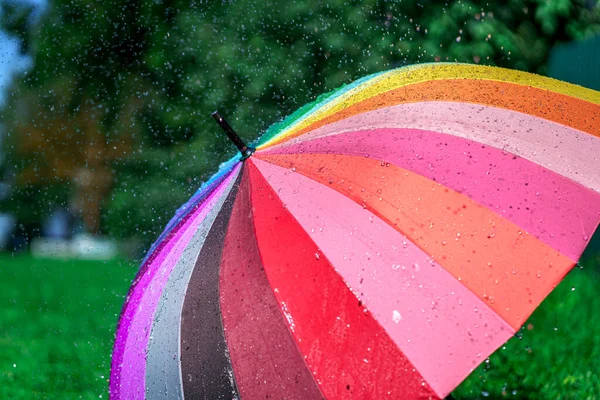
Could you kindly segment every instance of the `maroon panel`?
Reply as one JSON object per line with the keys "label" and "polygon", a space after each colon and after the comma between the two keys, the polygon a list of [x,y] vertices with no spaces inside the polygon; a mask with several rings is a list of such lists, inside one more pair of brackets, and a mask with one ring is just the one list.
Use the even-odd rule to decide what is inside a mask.
{"label": "maroon panel", "polygon": [[292,337],[266,276],[260,257],[254,232],[252,209],[249,192],[248,173],[245,168],[235,204],[231,215],[223,249],[220,282],[221,295],[220,299],[225,336],[238,389],[242,399],[314,399],[323,398]]}

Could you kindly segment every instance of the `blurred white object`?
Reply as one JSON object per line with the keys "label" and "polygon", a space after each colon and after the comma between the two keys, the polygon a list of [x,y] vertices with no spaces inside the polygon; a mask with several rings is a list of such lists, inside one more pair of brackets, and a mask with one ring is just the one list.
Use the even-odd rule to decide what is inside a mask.
{"label": "blurred white object", "polygon": [[60,258],[65,259],[71,257],[71,252],[70,243],[68,240],[59,238],[35,238],[31,240],[30,251],[32,256],[40,258]]}
{"label": "blurred white object", "polygon": [[85,234],[77,235],[71,240],[56,238],[37,238],[31,241],[31,253],[34,257],[45,258],[74,258],[92,260],[108,260],[117,257],[118,253],[117,245],[109,239],[101,237]]}
{"label": "blurred white object", "polygon": [[118,250],[116,244],[112,241],[106,238],[85,234],[81,234],[74,237],[71,242],[71,250],[73,257],[83,259],[106,260],[115,258],[118,254]]}

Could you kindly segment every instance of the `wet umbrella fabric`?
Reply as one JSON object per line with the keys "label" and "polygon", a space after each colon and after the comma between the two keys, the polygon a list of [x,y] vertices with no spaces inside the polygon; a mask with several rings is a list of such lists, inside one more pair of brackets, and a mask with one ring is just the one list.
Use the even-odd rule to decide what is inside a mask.
{"label": "wet umbrella fabric", "polygon": [[110,382],[111,399],[208,398],[444,398],[477,366],[517,331],[531,313],[580,258],[600,220],[600,93],[528,73],[481,66],[436,64],[403,68],[370,76],[342,88],[305,107],[265,133],[250,159],[232,158],[176,214],[148,254],[130,290],[118,325]]}

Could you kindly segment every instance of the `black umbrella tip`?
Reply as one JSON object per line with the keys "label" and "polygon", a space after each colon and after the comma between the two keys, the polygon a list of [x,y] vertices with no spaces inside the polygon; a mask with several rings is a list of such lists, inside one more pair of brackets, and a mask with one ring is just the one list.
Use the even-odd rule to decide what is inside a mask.
{"label": "black umbrella tip", "polygon": [[227,122],[227,121],[222,118],[217,110],[212,113],[211,115],[216,121],[227,135],[229,138],[236,146],[242,154],[242,160],[243,160],[249,157],[254,153],[255,149],[247,146],[236,133]]}

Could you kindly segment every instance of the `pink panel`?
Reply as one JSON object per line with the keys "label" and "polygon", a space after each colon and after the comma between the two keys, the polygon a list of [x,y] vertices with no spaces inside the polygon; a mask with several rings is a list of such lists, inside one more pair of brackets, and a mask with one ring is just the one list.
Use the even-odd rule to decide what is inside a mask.
{"label": "pink panel", "polygon": [[600,193],[587,188],[569,179],[525,159],[499,149],[447,134],[421,130],[396,128],[367,130],[327,136],[268,151],[264,153],[326,153],[362,156],[382,160],[419,174],[466,195],[496,212],[574,260],[578,261],[600,220]]}
{"label": "pink panel", "polygon": [[257,159],[252,160],[292,214],[356,295],[370,311],[402,351],[438,394],[443,398],[480,363],[514,333],[513,329],[479,299],[426,254],[402,235],[373,214],[345,196],[299,174]]}
{"label": "pink panel", "polygon": [[466,103],[440,102],[419,102],[399,105],[380,109],[358,115],[324,126],[299,137],[285,142],[277,147],[286,146],[309,139],[338,133],[365,129],[386,128],[412,128],[445,133],[479,142],[523,157],[595,190],[600,193],[600,139],[591,135],[547,120],[521,113],[503,109]]}

